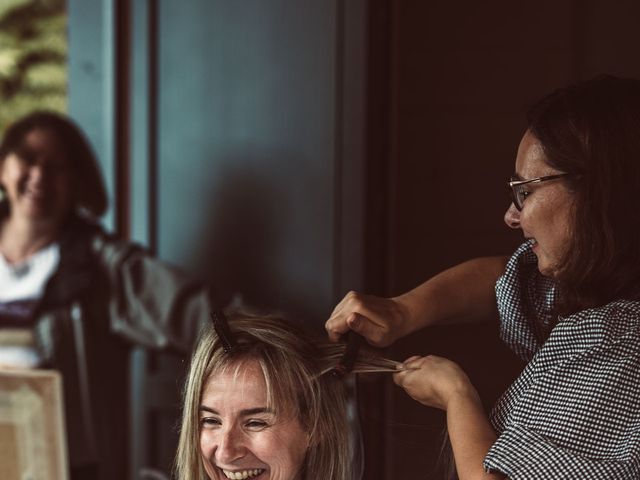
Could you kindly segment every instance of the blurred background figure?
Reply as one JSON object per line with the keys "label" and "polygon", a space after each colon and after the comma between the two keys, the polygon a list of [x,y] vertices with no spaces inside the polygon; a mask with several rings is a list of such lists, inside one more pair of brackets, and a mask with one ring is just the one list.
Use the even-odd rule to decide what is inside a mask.
{"label": "blurred background figure", "polygon": [[8,128],[0,145],[0,184],[3,194],[0,217],[0,337],[0,364],[5,367],[40,367],[57,369],[62,373],[72,480],[126,478],[129,441],[128,408],[129,349],[132,343],[149,347],[186,351],[210,309],[208,295],[204,288],[185,275],[155,260],[141,248],[108,235],[96,222],[107,206],[106,194],[94,155],[80,130],[67,118],[52,112],[35,112],[17,121]]}

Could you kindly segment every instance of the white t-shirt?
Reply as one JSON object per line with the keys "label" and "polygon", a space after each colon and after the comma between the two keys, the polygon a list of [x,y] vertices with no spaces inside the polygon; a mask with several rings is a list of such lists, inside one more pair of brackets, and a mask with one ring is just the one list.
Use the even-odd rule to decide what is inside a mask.
{"label": "white t-shirt", "polygon": [[53,243],[35,253],[22,262],[15,264],[9,263],[4,256],[0,254],[0,366],[8,366],[29,368],[37,366],[40,360],[32,341],[30,320],[34,309],[38,301],[43,295],[47,283],[58,267],[60,259],[60,248],[57,243]]}
{"label": "white t-shirt", "polygon": [[60,260],[60,248],[57,243],[53,243],[36,252],[25,260],[17,264],[10,264],[4,256],[0,253],[0,302],[5,303],[19,300],[36,299],[41,297],[47,282],[57,268]]}

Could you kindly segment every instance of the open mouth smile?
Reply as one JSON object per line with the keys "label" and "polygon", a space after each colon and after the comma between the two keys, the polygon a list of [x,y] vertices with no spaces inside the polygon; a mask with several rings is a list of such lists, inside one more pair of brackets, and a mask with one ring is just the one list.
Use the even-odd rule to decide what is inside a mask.
{"label": "open mouth smile", "polygon": [[226,478],[233,480],[244,480],[254,478],[262,474],[266,469],[252,469],[237,471],[233,471],[221,469]]}

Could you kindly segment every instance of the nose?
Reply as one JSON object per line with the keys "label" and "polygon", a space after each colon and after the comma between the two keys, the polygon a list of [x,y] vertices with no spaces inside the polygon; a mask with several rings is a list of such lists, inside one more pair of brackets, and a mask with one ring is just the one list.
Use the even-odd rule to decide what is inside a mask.
{"label": "nose", "polygon": [[507,226],[511,228],[516,229],[520,228],[520,212],[518,211],[513,203],[511,203],[504,216],[504,220]]}
{"label": "nose", "polygon": [[35,177],[39,178],[43,176],[43,166],[40,164],[35,164],[30,167],[30,176]]}
{"label": "nose", "polygon": [[42,180],[46,175],[47,171],[47,167],[40,161],[38,161],[29,166],[29,175],[32,180]]}
{"label": "nose", "polygon": [[232,428],[219,432],[219,441],[215,453],[215,460],[218,465],[231,465],[236,460],[240,459],[245,455],[247,450],[244,441],[243,433],[236,428]]}

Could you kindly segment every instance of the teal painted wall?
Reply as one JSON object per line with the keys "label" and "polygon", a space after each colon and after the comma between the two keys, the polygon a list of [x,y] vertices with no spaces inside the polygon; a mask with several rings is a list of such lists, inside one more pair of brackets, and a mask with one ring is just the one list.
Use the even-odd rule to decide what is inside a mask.
{"label": "teal painted wall", "polygon": [[247,302],[299,314],[319,327],[338,297],[361,282],[361,249],[363,226],[364,63],[365,31],[364,2],[272,0],[246,0],[241,2],[194,0],[187,4],[174,0],[123,2],[112,0],[70,0],[70,113],[85,128],[100,157],[113,204],[104,224],[153,249],[159,257],[209,277],[223,299],[239,292]]}
{"label": "teal painted wall", "polygon": [[249,302],[321,316],[329,311],[332,302],[334,215],[334,191],[336,179],[337,49],[336,2],[256,1],[245,2],[211,1],[197,2],[187,10],[180,2],[160,1],[159,20],[158,173],[158,254],[194,267],[203,261],[221,288],[232,288],[243,293]]}

